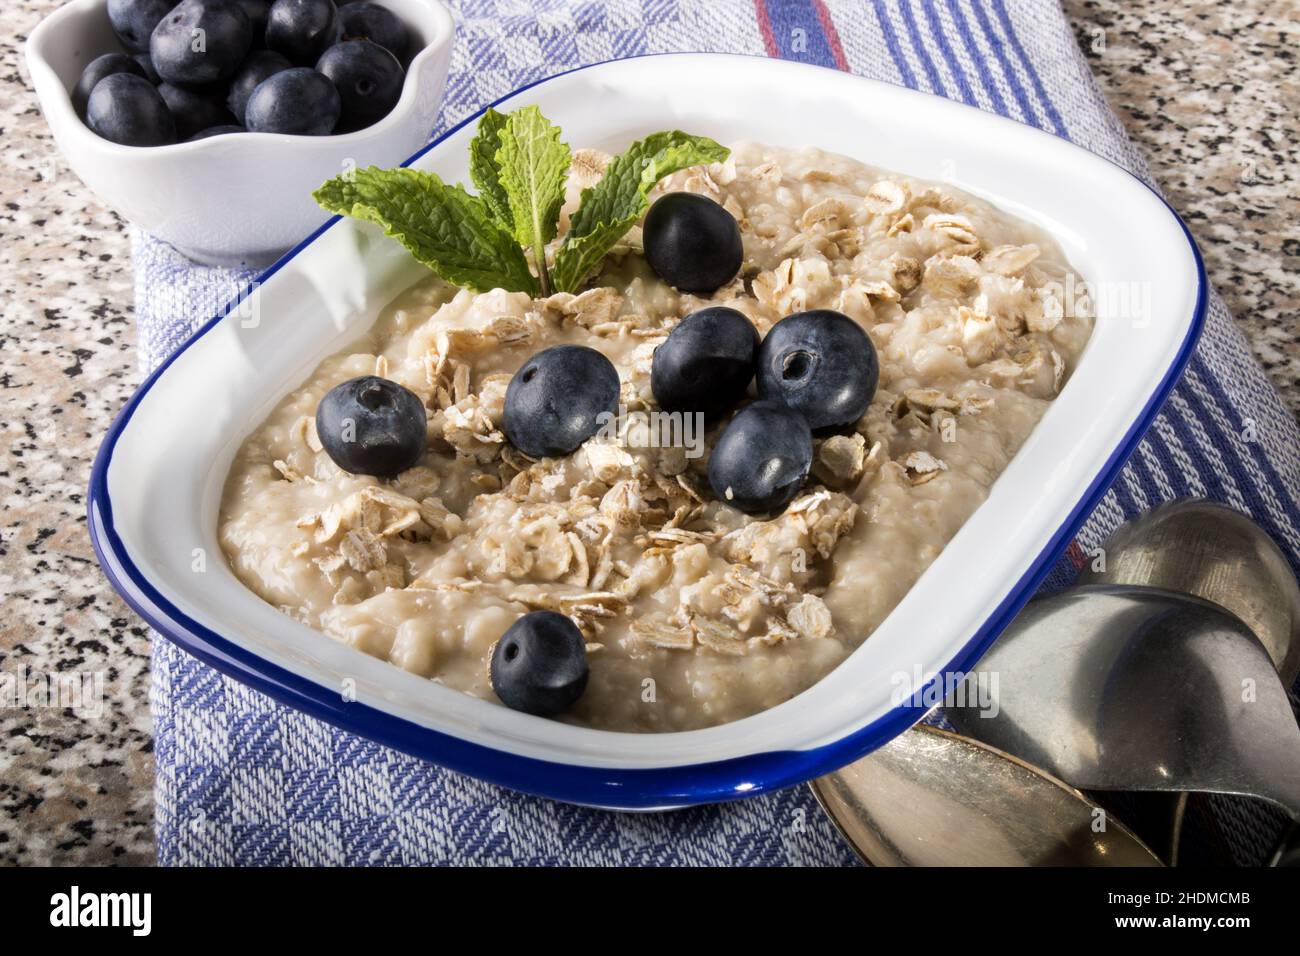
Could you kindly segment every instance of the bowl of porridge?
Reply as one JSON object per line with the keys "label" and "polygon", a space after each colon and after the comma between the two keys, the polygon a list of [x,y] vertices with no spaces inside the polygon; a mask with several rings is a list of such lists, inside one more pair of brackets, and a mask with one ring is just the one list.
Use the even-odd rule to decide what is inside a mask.
{"label": "bowl of porridge", "polygon": [[[555,244],[582,226],[581,202],[634,140],[671,128],[707,137],[722,153],[659,178],[642,215],[580,281],[540,288],[473,288],[432,273],[372,224],[333,221],[197,334],[134,398],[105,440],[91,486],[91,529],[103,567],[130,603],[172,641],[281,700],[369,737],[506,785],[574,802],[644,809],[744,796],[801,781],[861,756],[919,718],[934,677],[972,664],[1028,597],[1141,436],[1186,358],[1204,309],[1199,259],[1175,215],[1129,174],[1061,140],[940,99],[796,64],[695,53],[602,64],[544,82],[498,104],[501,113],[533,105],[559,124],[573,151]],[[328,410],[346,390],[358,420],[397,394],[418,421],[409,455],[370,469],[337,444]],[[658,211],[676,205],[715,210],[737,230],[736,257],[706,282],[707,257],[665,255]],[[534,654],[530,627],[563,629],[572,678],[563,702],[534,705],[506,679],[513,653]],[[468,183],[469,122],[414,159],[411,168]],[[738,375],[711,351],[705,375],[684,375],[670,359],[715,347],[725,326],[755,364]],[[548,387],[551,425],[528,419],[528,390]],[[673,384],[697,397],[678,409],[668,398]],[[611,108],[594,117],[580,105],[596,96]],[[584,427],[552,448],[546,432]],[[1141,296],[1098,294],[1134,284]]]}

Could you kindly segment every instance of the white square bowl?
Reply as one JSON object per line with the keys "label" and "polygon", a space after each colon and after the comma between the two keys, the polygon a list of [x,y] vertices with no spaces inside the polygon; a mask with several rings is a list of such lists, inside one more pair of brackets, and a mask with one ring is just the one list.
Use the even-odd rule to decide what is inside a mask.
{"label": "white square bowl", "polygon": [[[705,730],[651,735],[598,731],[533,717],[445,688],[329,639],[279,613],[243,586],[226,565],[216,535],[223,479],[242,440],[323,359],[363,332],[395,294],[420,276],[422,268],[372,226],[333,220],[269,270],[241,301],[203,327],[140,388],[110,429],[95,464],[89,496],[90,529],[102,566],[123,597],[154,627],[195,656],[294,707],[377,741],[506,786],[571,802],[648,810],[741,797],[802,782],[855,760],[917,721],[923,709],[894,701],[897,675],[968,669],[1028,598],[1133,451],[1188,359],[1204,318],[1207,290],[1198,252],[1180,221],[1158,196],[1127,172],[1056,137],[944,99],[807,65],[734,55],[681,53],[614,61],[563,74],[517,92],[498,104],[502,110],[536,103],[574,145],[616,150],[654,129],[679,128],[725,141],[745,138],[783,146],[813,145],[920,178],[945,179],[1051,231],[1081,275],[1098,289],[1140,288],[1150,299],[1140,322],[1125,314],[1119,296],[1098,296],[1096,330],[1072,378],[980,507],[879,629],[834,672],[790,701],[747,719]],[[409,164],[466,182],[470,120],[413,158]]]}

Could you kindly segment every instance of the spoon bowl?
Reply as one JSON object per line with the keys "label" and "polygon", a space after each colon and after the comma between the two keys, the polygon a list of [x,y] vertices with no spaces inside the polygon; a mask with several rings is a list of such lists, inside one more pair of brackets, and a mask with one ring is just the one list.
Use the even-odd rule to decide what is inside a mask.
{"label": "spoon bowl", "polygon": [[[1191,594],[1222,606],[1246,623],[1268,651],[1286,688],[1292,688],[1300,674],[1300,587],[1283,552],[1266,532],[1245,515],[1224,505],[1204,499],[1188,498],[1161,504],[1119,527],[1103,544],[1100,555],[1082,568],[1076,583],[1150,586]],[[1181,792],[1170,806],[1167,858],[1171,866],[1178,863],[1189,794]]]}
{"label": "spoon bowl", "polygon": [[1300,732],[1269,654],[1247,626],[1218,606],[1200,599],[1152,588],[1091,585],[1035,600],[1020,614],[978,666],[980,672],[996,673],[1000,692],[997,708],[950,707],[947,714],[959,731],[1006,750],[1085,790],[1202,791],[1259,796],[1300,818]]}
{"label": "spoon bowl", "polygon": [[1079,585],[1110,584],[1150,586],[1199,597],[1229,610],[1250,628],[1267,650],[1288,689],[1300,674],[1300,586],[1284,554],[1268,534],[1244,514],[1206,499],[1184,499],[1160,505],[1118,528],[1103,545],[1101,560],[1086,564],[1076,580]]}
{"label": "spoon bowl", "polygon": [[917,725],[866,757],[809,783],[819,802],[866,863],[879,866],[1017,866],[1040,865],[1099,866],[1159,866],[1159,860],[1134,834],[1075,789],[994,747],[931,726]]}

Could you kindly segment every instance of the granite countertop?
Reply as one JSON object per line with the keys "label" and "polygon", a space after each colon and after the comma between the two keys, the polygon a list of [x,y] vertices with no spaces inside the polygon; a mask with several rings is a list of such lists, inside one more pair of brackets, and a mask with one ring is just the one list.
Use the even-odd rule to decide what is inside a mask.
{"label": "granite countertop", "polygon": [[[0,491],[5,513],[0,533],[0,581],[6,604],[0,628],[0,675],[25,675],[28,691],[38,694],[50,673],[70,674],[103,685],[100,713],[45,705],[15,707],[0,693],[0,863],[152,863],[152,755],[148,701],[148,639],[146,629],[115,595],[98,570],[86,532],[84,489],[100,436],[139,380],[134,361],[133,287],[127,230],[61,162],[29,86],[20,51],[28,30],[62,0],[13,0],[5,9],[19,31],[0,42],[0,122],[4,134],[0,181],[0,289],[5,303],[0,334]],[[1191,0],[1154,0],[1138,6],[1114,0],[1065,0],[1064,7],[1102,87],[1149,158],[1157,179],[1201,243],[1210,276],[1294,412],[1300,409],[1300,347],[1294,335],[1300,199],[1296,143],[1289,137],[1297,95],[1295,52],[1300,46],[1294,0]]]}

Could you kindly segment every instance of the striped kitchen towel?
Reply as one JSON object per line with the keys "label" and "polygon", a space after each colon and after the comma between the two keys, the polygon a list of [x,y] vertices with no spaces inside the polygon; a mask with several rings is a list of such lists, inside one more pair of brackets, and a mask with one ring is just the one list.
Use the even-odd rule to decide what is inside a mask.
{"label": "striped kitchen towel", "polygon": [[[847,864],[854,860],[803,787],[727,805],[648,815],[616,814],[548,803],[442,770],[287,710],[156,639],[153,660],[158,852],[163,864]],[[619,0],[615,2],[464,0],[456,5],[458,39],[438,133],[522,85],[581,64],[644,53],[675,51],[729,51],[801,60],[943,95],[1048,130],[1148,178],[1147,169],[1097,88],[1060,9],[1051,0],[874,0],[867,2],[756,0]],[[1255,517],[1300,566],[1300,436],[1216,295],[1200,345],[1173,397],[1050,579],[1049,587],[1067,583],[1078,560],[1123,520],[1163,500],[1186,495],[1208,495]],[[134,245],[141,364],[151,369],[252,276],[195,266],[158,241],[137,234]],[[1221,859],[1258,862],[1277,827],[1277,815],[1251,807],[1227,813]]]}

